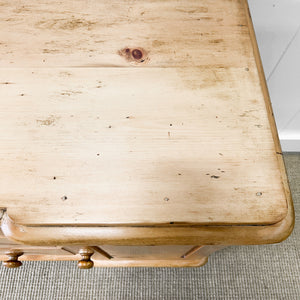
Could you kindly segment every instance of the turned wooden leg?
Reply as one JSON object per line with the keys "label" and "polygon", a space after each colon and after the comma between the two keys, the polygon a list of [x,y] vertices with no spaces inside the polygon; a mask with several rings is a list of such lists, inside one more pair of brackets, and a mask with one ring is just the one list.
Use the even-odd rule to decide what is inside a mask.
{"label": "turned wooden leg", "polygon": [[3,265],[8,268],[16,268],[21,266],[22,264],[22,262],[18,260],[19,256],[23,255],[23,252],[16,250],[12,250],[7,252],[6,253],[7,257],[8,255],[8,260],[3,262]]}
{"label": "turned wooden leg", "polygon": [[82,258],[78,263],[78,267],[81,269],[89,269],[93,267],[94,265],[93,261],[90,259],[94,252],[93,250],[87,247],[88,248],[83,248],[79,250],[79,254],[80,254]]}

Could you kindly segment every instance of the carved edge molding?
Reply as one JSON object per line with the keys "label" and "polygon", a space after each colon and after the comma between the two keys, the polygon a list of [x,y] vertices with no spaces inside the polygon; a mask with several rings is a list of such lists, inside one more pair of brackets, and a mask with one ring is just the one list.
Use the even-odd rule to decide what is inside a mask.
{"label": "carved edge molding", "polygon": [[285,219],[273,225],[240,226],[205,226],[183,227],[156,227],[152,226],[136,227],[125,226],[113,227],[99,226],[84,224],[80,226],[50,225],[52,226],[40,225],[26,225],[18,224],[11,219],[6,210],[2,210],[1,229],[5,237],[14,242],[22,244],[41,246],[53,246],[84,245],[91,246],[100,244],[121,245],[254,245],[276,243],[283,241],[290,235],[294,227],[295,218],[293,204],[289,197],[288,209],[288,213]]}

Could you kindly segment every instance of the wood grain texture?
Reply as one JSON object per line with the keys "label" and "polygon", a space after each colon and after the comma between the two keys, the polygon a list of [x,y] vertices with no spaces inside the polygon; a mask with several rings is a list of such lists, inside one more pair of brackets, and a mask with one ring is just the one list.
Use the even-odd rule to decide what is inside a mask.
{"label": "wood grain texture", "polygon": [[113,244],[204,244],[265,243],[283,240],[293,228],[293,209],[272,112],[246,1],[189,1],[66,1],[62,2],[1,2],[0,22],[4,29],[0,37],[0,129],[0,206],[7,209],[1,227],[6,236],[18,242],[37,244],[83,244],[94,245],[109,241]]}
{"label": "wood grain texture", "polygon": [[167,260],[169,259],[161,260],[125,260],[105,261],[95,261],[94,264],[95,267],[200,267],[205,265],[208,261],[208,257],[202,257],[201,259],[189,260]]}
{"label": "wood grain texture", "polygon": [[[160,260],[105,260],[107,261],[101,260],[93,260],[94,264],[94,267],[200,267],[206,264],[208,260],[208,257],[202,257],[201,259],[187,260],[172,260],[170,259]],[[76,261],[81,258],[70,256],[66,256],[44,255],[24,255],[19,258],[20,262],[27,261]],[[4,261],[8,258],[0,254],[0,261]]]}
{"label": "wood grain texture", "polygon": [[271,224],[280,221],[286,214],[286,202],[267,114],[255,69],[249,73],[242,68],[212,68],[201,67],[184,69],[167,68],[45,69],[6,69],[0,76],[0,82],[13,82],[1,85],[2,97],[0,103],[0,127],[6,129],[1,131],[0,168],[1,206],[8,207],[9,214],[17,222],[23,224],[71,224],[75,223],[100,224],[162,224],[171,223],[224,224]]}
{"label": "wood grain texture", "polygon": [[201,248],[206,247],[202,245],[200,246],[195,246],[191,248],[180,257],[185,259],[199,251]]}
{"label": "wood grain texture", "polygon": [[139,47],[146,50],[148,54],[144,65],[162,67],[212,65],[221,66],[247,66],[251,47],[248,37],[245,15],[240,13],[243,9],[242,1],[226,1],[215,6],[215,0],[204,0],[200,2],[196,0],[141,1],[133,0],[127,1],[119,0],[57,1],[27,1],[23,0],[17,1],[1,0],[1,5],[0,66],[5,67],[37,67],[53,66],[67,67],[71,66],[124,67],[136,63],[132,61],[127,61],[120,53],[121,49]]}
{"label": "wood grain texture", "polygon": [[171,245],[167,246],[165,245],[155,246],[157,245],[149,246],[150,245],[144,246],[124,246],[108,245],[104,245],[100,247],[103,249],[117,260],[164,260],[168,259],[173,260],[179,260],[184,253],[191,249],[191,246],[187,245]]}
{"label": "wood grain texture", "polygon": [[[84,269],[88,269],[94,266],[99,267],[135,267],[148,266],[155,267],[178,267],[201,266],[206,263],[210,255],[225,247],[220,245],[218,246],[203,246],[201,250],[187,258],[183,258],[182,254],[184,250],[192,247],[190,246],[146,246],[142,247],[138,246],[101,246],[114,253],[115,257],[108,259],[103,259],[103,255],[97,255],[88,249],[100,247],[98,246],[79,248],[77,250],[75,245],[68,248],[80,253],[79,255],[67,255],[63,253],[59,254],[60,253],[55,254],[50,252],[52,248],[39,247],[45,251],[42,255],[40,254],[34,253],[33,248],[30,253],[25,245],[25,253],[14,250],[9,251],[10,259],[9,261],[4,262],[7,267],[17,267],[22,265],[21,261],[54,260],[78,261],[79,268]],[[0,248],[0,260],[6,260],[8,253],[3,257],[3,252]],[[20,257],[18,262],[18,256]]]}
{"label": "wood grain texture", "polygon": [[294,227],[295,217],[291,198],[289,198],[288,211],[286,218],[279,222],[273,225],[247,226],[187,226],[184,227],[180,226],[117,226],[112,227],[95,225],[97,226],[27,226],[16,224],[5,214],[1,226],[3,232],[7,239],[16,243],[41,246],[42,245],[59,245],[63,246],[68,245],[87,245],[91,246],[99,244],[120,245],[221,245],[248,245],[277,243],[282,241],[290,235]]}

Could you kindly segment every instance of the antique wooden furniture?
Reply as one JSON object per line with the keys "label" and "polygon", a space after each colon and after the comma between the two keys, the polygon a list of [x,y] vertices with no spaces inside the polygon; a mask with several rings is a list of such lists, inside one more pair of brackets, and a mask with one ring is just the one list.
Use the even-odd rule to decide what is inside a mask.
{"label": "antique wooden furniture", "polygon": [[254,33],[246,0],[201,0],[155,1],[151,0],[27,1],[14,1],[2,0],[1,5],[0,66],[0,129],[0,196],[1,218],[0,255],[6,267],[19,267],[22,260],[78,260],[80,269],[94,266],[199,266],[205,263],[210,253],[229,245],[263,244],[280,242],[291,233],[294,221],[293,208],[282,156]]}

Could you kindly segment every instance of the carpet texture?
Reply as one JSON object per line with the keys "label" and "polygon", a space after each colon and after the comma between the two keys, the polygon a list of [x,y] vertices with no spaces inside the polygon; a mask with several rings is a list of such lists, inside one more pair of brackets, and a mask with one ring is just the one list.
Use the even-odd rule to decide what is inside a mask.
{"label": "carpet texture", "polygon": [[296,214],[296,225],[293,233],[287,240],[280,244],[275,245],[257,246],[229,247],[212,255],[207,265],[201,268],[94,268],[90,270],[78,270],[75,262],[25,262],[23,267],[13,270],[0,267],[0,299],[46,299],[131,299],[222,299],[300,299],[300,216],[300,154],[289,153],[284,155],[294,202]]}

